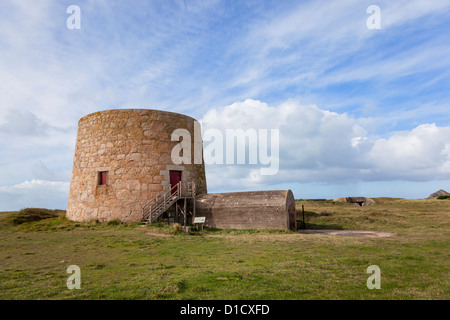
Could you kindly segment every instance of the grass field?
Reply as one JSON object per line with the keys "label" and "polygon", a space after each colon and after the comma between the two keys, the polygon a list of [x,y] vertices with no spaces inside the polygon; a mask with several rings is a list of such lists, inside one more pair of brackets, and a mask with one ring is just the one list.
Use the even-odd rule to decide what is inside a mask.
{"label": "grass field", "polygon": [[[299,234],[298,232],[277,230],[208,230],[187,235],[170,226],[109,223],[80,223],[67,220],[62,211],[50,213],[44,220],[33,219],[27,222],[16,212],[0,213],[0,299],[275,299],[449,299],[450,200],[413,200],[377,198],[375,206],[361,207],[354,204],[296,200],[298,219],[301,219],[301,204],[305,206],[306,228],[366,230],[392,232],[394,236],[386,238],[374,238]],[[381,289],[369,290],[366,285],[367,277],[366,268],[371,265],[378,265],[381,270]],[[81,289],[69,290],[65,283],[70,275],[65,272],[69,265],[78,265],[81,271]]]}

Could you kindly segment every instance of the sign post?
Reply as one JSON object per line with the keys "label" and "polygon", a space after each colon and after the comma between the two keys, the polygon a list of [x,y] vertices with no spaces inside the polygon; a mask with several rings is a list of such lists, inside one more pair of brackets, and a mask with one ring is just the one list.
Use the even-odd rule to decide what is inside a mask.
{"label": "sign post", "polygon": [[[201,225],[201,230],[203,230],[203,224],[205,223],[206,219],[206,217],[195,217],[194,220],[194,225],[200,225]],[[198,226],[197,226],[197,230],[198,230]]]}
{"label": "sign post", "polygon": [[303,224],[303,229],[306,229],[305,220],[304,205],[302,205],[302,210]]}

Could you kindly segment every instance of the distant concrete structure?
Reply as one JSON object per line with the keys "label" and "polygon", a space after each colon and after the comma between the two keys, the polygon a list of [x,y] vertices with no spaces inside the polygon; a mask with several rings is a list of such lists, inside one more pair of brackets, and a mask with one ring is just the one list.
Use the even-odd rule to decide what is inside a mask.
{"label": "distant concrete structure", "polygon": [[333,199],[333,201],[338,202],[342,202],[353,203],[357,204],[361,206],[367,206],[375,204],[375,202],[373,199],[365,197],[345,197],[341,198],[337,198]]}

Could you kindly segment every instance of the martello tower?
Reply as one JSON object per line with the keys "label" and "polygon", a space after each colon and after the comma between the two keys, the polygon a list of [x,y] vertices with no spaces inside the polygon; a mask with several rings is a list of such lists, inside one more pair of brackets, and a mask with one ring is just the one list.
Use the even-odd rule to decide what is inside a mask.
{"label": "martello tower", "polygon": [[72,220],[81,221],[95,220],[108,221],[117,219],[124,222],[141,221],[143,206],[165,189],[169,189],[177,184],[184,186],[194,181],[196,194],[207,193],[204,163],[198,164],[174,164],[170,154],[179,141],[172,141],[172,133],[178,129],[186,129],[191,135],[191,150],[194,150],[194,128],[197,122],[193,118],[175,113],[155,110],[139,109],[119,109],[92,113],[80,119],[78,129],[67,210],[67,217]]}

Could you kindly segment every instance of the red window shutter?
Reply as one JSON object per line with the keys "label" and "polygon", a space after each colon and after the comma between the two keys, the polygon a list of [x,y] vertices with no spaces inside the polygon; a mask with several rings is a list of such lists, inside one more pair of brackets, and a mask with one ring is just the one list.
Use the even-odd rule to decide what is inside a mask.
{"label": "red window shutter", "polygon": [[100,175],[100,185],[106,185],[107,183],[107,172],[101,172]]}

